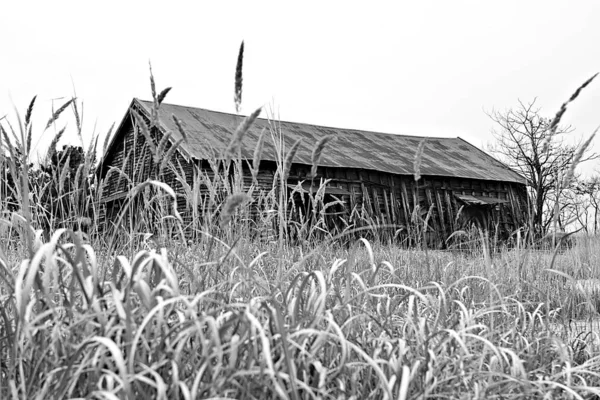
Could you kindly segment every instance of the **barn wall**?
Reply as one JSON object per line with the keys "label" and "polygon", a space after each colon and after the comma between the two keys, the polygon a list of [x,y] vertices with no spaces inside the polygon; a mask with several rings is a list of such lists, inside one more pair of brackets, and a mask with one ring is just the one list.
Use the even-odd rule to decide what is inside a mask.
{"label": "barn wall", "polygon": [[[331,179],[329,185],[344,189],[351,194],[341,196],[347,207],[348,215],[353,215],[352,211],[361,210],[377,223],[410,228],[414,221],[416,208],[422,219],[431,210],[429,221],[434,241],[441,242],[457,229],[457,216],[462,204],[455,198],[455,194],[491,197],[508,201],[490,211],[490,220],[506,235],[526,223],[524,212],[527,204],[525,186],[513,183],[432,176],[423,177],[416,185],[414,177],[353,168],[341,168],[319,167],[316,179]],[[133,186],[150,178],[156,178],[172,187],[177,194],[177,207],[187,225],[193,224],[194,219],[213,213],[231,189],[227,190],[225,182],[220,182],[217,188],[211,186],[215,183],[214,165],[205,160],[201,161],[187,159],[179,152],[174,153],[170,165],[156,177],[158,169],[144,135],[136,131],[129,117],[119,131],[122,138],[115,141],[106,157],[101,175],[105,180],[103,195],[105,200],[107,216],[114,215],[122,205],[122,200]],[[243,191],[247,193],[252,188],[254,197],[259,198],[273,189],[277,166],[275,162],[263,161],[255,181],[245,163],[243,170]],[[294,163],[287,182],[292,183],[309,179],[311,166]],[[115,172],[107,175],[110,165],[119,168],[130,180]],[[255,203],[249,212],[256,218],[260,205]],[[158,144],[158,132],[153,131],[152,134]],[[216,189],[218,196],[211,198]],[[165,150],[171,148],[169,143]]]}
{"label": "barn wall", "polygon": [[[211,165],[208,161],[187,161],[177,153],[170,167],[165,169],[159,180],[170,185],[176,191],[178,209],[186,226],[191,226],[195,221],[196,225],[209,216],[214,216],[216,211],[229,194],[238,192],[249,193],[252,188],[254,198],[258,199],[261,195],[271,190],[273,182],[274,172],[266,169],[259,171],[255,181],[248,168],[243,168],[241,181],[234,178],[237,174],[233,165],[229,168],[229,176],[228,180],[223,180],[224,173],[222,169],[217,176],[214,171],[215,165]],[[254,203],[250,208],[250,216],[255,217],[258,213],[258,204]]]}
{"label": "barn wall", "polygon": [[[169,185],[177,194],[177,209],[184,221],[185,225],[191,225],[195,217],[212,214],[232,189],[231,186],[234,181],[243,192],[248,192],[253,185],[256,197],[261,191],[265,193],[272,189],[274,175],[275,163],[263,162],[268,168],[262,168],[254,179],[246,165],[244,169],[242,182],[237,182],[233,179],[234,167],[230,168],[230,178],[227,183],[215,178],[214,165],[206,160],[189,160],[177,151],[173,153],[169,162],[159,173],[159,164],[154,162],[153,155],[144,135],[140,132],[135,132],[133,121],[129,117],[119,131],[121,138],[117,139],[104,160],[103,169],[100,173],[101,179],[104,181],[102,195],[103,200],[100,206],[102,213],[101,220],[115,220],[125,203],[125,198],[133,187],[149,179],[156,179]],[[157,131],[153,130],[151,134],[155,144],[159,143]],[[166,154],[173,145],[169,141],[162,154]],[[257,215],[257,204],[250,209],[253,216]],[[118,168],[121,172],[109,171],[112,166]],[[145,118],[149,125],[149,120]]]}
{"label": "barn wall", "polygon": [[[507,236],[526,222],[525,213],[527,202],[525,186],[514,183],[443,177],[422,177],[417,186],[413,177],[351,168],[318,168],[317,178],[332,179],[328,185],[343,188],[352,195],[342,196],[342,200],[347,204],[350,210],[364,208],[378,223],[409,227],[414,219],[415,206],[419,204],[419,211],[423,219],[431,208],[429,224],[433,231],[434,241],[440,243],[459,228],[458,214],[463,204],[455,198],[455,194],[482,196],[504,200],[507,202],[491,208],[487,216],[491,227],[498,226],[500,235]],[[294,165],[289,180],[305,180],[310,174],[310,166]]]}
{"label": "barn wall", "polygon": [[[105,158],[100,176],[103,182],[102,195],[103,200],[100,209],[102,213],[101,220],[114,221],[121,211],[125,203],[125,198],[135,186],[150,179],[156,179],[167,184],[173,188],[178,195],[178,209],[183,205],[184,189],[182,184],[176,179],[178,174],[170,168],[164,168],[158,177],[160,163],[155,162],[153,153],[139,127],[134,129],[132,117],[128,117],[120,128],[116,140]],[[185,160],[179,153],[175,152],[171,157],[177,167],[177,171],[191,171],[193,164]],[[158,132],[156,128],[151,128],[150,133],[156,147],[162,137],[162,133]],[[165,154],[171,146],[169,143],[164,150]],[[141,203],[136,203],[134,207],[142,207]],[[142,115],[148,125],[150,121]],[[112,166],[119,170],[110,171]]]}
{"label": "barn wall", "polygon": [[[139,132],[134,132],[134,127],[130,118],[122,128],[122,139],[115,141],[114,146],[109,153],[103,163],[104,167],[100,177],[104,180],[103,196],[106,198],[112,198],[124,195],[136,184],[144,181],[151,176],[152,170],[155,167],[150,149],[146,142],[145,137]],[[109,171],[111,167],[115,167],[122,171],[122,174],[116,171]]]}

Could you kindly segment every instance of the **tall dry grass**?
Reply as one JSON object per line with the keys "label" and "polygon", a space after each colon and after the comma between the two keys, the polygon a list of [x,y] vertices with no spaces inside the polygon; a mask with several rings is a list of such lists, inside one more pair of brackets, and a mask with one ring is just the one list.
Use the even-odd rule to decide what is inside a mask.
{"label": "tall dry grass", "polygon": [[[303,398],[392,399],[427,398],[592,398],[600,395],[600,339],[593,321],[599,309],[594,285],[599,276],[600,239],[587,237],[566,251],[538,251],[519,238],[513,248],[493,251],[477,231],[470,252],[406,249],[377,235],[378,227],[365,216],[365,230],[350,226],[337,235],[326,230],[323,180],[315,183],[310,215],[294,215],[294,190],[288,192],[286,178],[299,144],[286,148],[275,121],[254,150],[253,160],[243,160],[234,142],[228,155],[216,155],[189,177],[169,159],[178,145],[153,136],[152,123],[136,118],[141,134],[158,161],[152,180],[140,182],[124,171],[137,168],[136,153],[126,156],[122,167],[110,170],[128,184],[129,195],[111,231],[101,230],[99,202],[105,184],[95,176],[51,198],[55,200],[79,197],[83,202],[65,201],[66,212],[79,217],[81,203],[91,210],[86,234],[77,224],[62,227],[34,201],[45,189],[29,182],[30,117],[3,132],[4,173],[15,180],[13,203],[1,202],[0,239],[0,399],[93,398],[104,399]],[[258,189],[257,176],[263,140],[272,140],[279,148],[276,176],[272,187]],[[175,174],[192,220],[181,215],[175,190],[159,180],[166,172]],[[153,76],[151,82],[156,114],[168,91],[157,93]],[[69,170],[48,177],[58,189],[68,178]],[[326,139],[314,146],[313,164],[326,152]],[[233,137],[236,142],[251,121],[245,119]],[[349,240],[368,232],[374,240]],[[50,127],[66,108],[53,112]],[[419,213],[414,226],[428,226]],[[50,220],[50,236],[41,234]],[[241,100],[241,86],[236,85],[236,99]],[[85,165],[77,175],[86,177]],[[582,328],[580,320],[592,320]]]}

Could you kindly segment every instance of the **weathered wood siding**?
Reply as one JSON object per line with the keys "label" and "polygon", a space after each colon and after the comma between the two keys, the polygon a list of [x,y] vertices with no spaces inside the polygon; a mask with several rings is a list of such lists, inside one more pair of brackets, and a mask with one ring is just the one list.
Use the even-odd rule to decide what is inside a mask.
{"label": "weathered wood siding", "polygon": [[[424,176],[417,184],[412,176],[397,175],[379,172],[347,168],[318,168],[317,179],[331,179],[329,185],[344,189],[352,194],[341,197],[350,209],[362,208],[380,223],[410,227],[417,204],[422,217],[432,210],[429,222],[438,242],[443,241],[458,228],[456,221],[461,205],[454,195],[482,196],[507,201],[490,208],[489,221],[491,226],[497,226],[501,234],[507,235],[526,223],[525,212],[527,200],[524,186],[505,182],[485,181],[466,179]],[[306,180],[310,173],[310,166],[295,165],[292,169],[289,180]]]}
{"label": "weathered wood siding", "polygon": [[[126,196],[129,191],[137,183],[144,181],[151,175],[151,171],[154,166],[151,152],[144,136],[139,132],[135,132],[132,121],[129,119],[124,128],[124,133],[121,140],[116,141],[114,147],[108,155],[104,165],[104,171],[100,171],[104,178],[103,197],[108,201],[113,199]],[[110,171],[110,167],[116,168],[116,170]]]}

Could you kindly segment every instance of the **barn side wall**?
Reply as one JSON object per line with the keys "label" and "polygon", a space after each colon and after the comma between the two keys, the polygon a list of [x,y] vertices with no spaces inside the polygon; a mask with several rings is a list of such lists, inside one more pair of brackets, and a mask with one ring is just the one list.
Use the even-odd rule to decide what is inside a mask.
{"label": "barn side wall", "polygon": [[[101,212],[100,220],[108,224],[114,222],[126,203],[126,198],[137,185],[150,179],[155,179],[168,184],[178,193],[183,193],[183,187],[180,182],[175,179],[175,174],[168,168],[164,168],[160,175],[157,179],[160,163],[155,162],[152,151],[145,137],[138,128],[134,128],[132,117],[128,116],[119,130],[118,135],[112,147],[104,160],[102,169],[99,173],[102,182],[102,191],[100,208]],[[149,131],[156,147],[163,135],[154,128]],[[190,164],[178,155],[173,155],[172,159],[179,161],[178,165],[182,163],[187,170],[191,169]],[[137,207],[143,207],[139,201],[132,205],[133,211],[137,212]],[[165,148],[165,153],[170,147],[169,143]],[[149,120],[145,118],[147,125]]]}
{"label": "barn side wall", "polygon": [[[247,167],[243,168],[241,181],[233,177],[237,175],[236,168],[232,163],[229,169],[229,174],[227,180],[222,179],[225,175],[222,164],[218,166],[205,160],[199,161],[187,161],[177,154],[172,161],[171,168],[167,168],[161,176],[161,181],[169,184],[177,194],[177,205],[186,226],[197,225],[207,218],[214,217],[218,214],[217,209],[221,207],[222,203],[230,193],[250,193],[255,200],[262,199],[273,187],[274,169],[262,168],[254,178]],[[261,205],[255,201],[249,209],[249,218],[255,218],[258,214],[258,210]],[[222,168],[217,177],[214,171],[215,168]],[[180,182],[185,181],[185,186]]]}
{"label": "barn side wall", "polygon": [[[506,202],[485,208],[490,228],[497,229],[499,234],[506,237],[526,223],[527,196],[525,186],[516,183],[433,176],[424,176],[417,184],[412,176],[390,174],[381,172],[349,168],[335,168],[319,167],[317,179],[331,179],[330,185],[346,190],[351,195],[343,195],[342,199],[350,210],[362,208],[379,223],[399,226],[410,227],[415,218],[413,214],[417,204],[422,218],[431,210],[429,225],[433,230],[433,242],[441,243],[460,227],[461,219],[457,217],[463,203],[454,196],[458,194],[489,197],[502,200]],[[310,166],[294,165],[290,175],[290,180],[305,180],[310,174]]]}

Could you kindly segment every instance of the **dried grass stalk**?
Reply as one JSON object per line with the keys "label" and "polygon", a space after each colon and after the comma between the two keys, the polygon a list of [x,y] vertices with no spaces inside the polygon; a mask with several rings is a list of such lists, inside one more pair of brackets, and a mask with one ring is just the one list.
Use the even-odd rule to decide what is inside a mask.
{"label": "dried grass stalk", "polygon": [[292,146],[289,151],[286,157],[284,162],[283,177],[283,182],[286,183],[287,181],[293,160],[301,142],[301,139],[298,139]]}
{"label": "dried grass stalk", "polygon": [[236,110],[236,113],[240,113],[242,98],[243,75],[242,74],[243,64],[244,42],[242,41],[239,51],[238,56],[236,67],[235,76],[234,99],[235,106]]}
{"label": "dried grass stalk", "polygon": [[153,75],[151,63],[149,62],[150,81],[151,87],[151,93],[153,101],[153,106],[151,112],[151,125],[149,126],[156,126],[158,119],[158,112],[159,104],[156,89],[155,81]]}
{"label": "dried grass stalk", "polygon": [[221,218],[221,226],[225,226],[226,224],[230,222],[237,208],[251,199],[247,194],[241,193],[236,193],[228,197],[222,210],[220,218]]}
{"label": "dried grass stalk", "polygon": [[184,141],[187,143],[188,139],[187,140],[187,135],[179,119],[173,114],[172,115],[172,119],[177,127],[179,132],[181,135]]}
{"label": "dried grass stalk", "polygon": [[[82,183],[82,177],[86,175],[83,174],[85,174],[84,169],[85,171],[85,162],[84,164],[80,164],[77,169],[75,175],[74,182],[77,187],[80,187]],[[70,169],[70,164],[69,167]]]}
{"label": "dried grass stalk", "polygon": [[22,143],[20,138],[17,136],[16,132],[11,123],[7,120],[5,120],[10,130],[12,138],[14,139],[14,146],[18,151],[22,152],[24,151],[23,147],[23,143]]}
{"label": "dried grass stalk", "polygon": [[146,140],[150,148],[153,155],[156,155],[157,151],[156,145],[154,143],[146,123],[141,116],[141,115],[134,110],[132,110],[132,114],[134,118],[136,123]]}
{"label": "dried grass stalk", "polygon": [[597,132],[599,128],[598,127],[590,136],[579,148],[575,154],[572,162],[563,180],[562,185],[563,188],[567,188],[571,182],[574,175],[574,171],[580,162],[585,152],[591,143]]}
{"label": "dried grass stalk", "polygon": [[159,171],[162,171],[166,166],[171,159],[174,153],[179,147],[183,140],[184,139],[180,139],[172,145],[167,151],[165,155],[162,158]]}
{"label": "dried grass stalk", "polygon": [[34,106],[35,100],[36,102],[37,95],[33,97],[27,109],[25,117],[25,124],[28,125],[30,124],[31,120],[32,111]]}
{"label": "dried grass stalk", "polygon": [[157,147],[157,150],[155,156],[155,163],[159,163],[161,162],[161,158],[164,153],[167,146],[172,135],[172,132],[167,132],[161,139]]}
{"label": "dried grass stalk", "polygon": [[311,175],[314,179],[317,173],[318,162],[319,163],[324,149],[327,143],[337,138],[333,135],[327,135],[319,140],[316,144],[313,150],[311,157],[312,168],[311,169]]}
{"label": "dried grass stalk", "polygon": [[157,98],[157,101],[160,106],[164,100],[164,99],[168,93],[169,93],[172,88],[171,87],[167,87],[160,92]]}
{"label": "dried grass stalk", "polygon": [[113,123],[109,129],[106,135],[103,145],[103,154],[106,154],[106,150],[107,150],[112,132],[114,128],[115,124]]}
{"label": "dried grass stalk", "polygon": [[554,134],[559,123],[565,111],[566,111],[567,105],[575,100],[583,89],[591,83],[598,74],[597,73],[583,83],[572,95],[569,100],[562,104],[561,108],[559,110],[552,121],[549,128],[552,135]]}
{"label": "dried grass stalk", "polygon": [[253,177],[255,180],[258,173],[261,160],[264,143],[265,129],[263,128],[259,137],[253,153],[252,172]]}
{"label": "dried grass stalk", "polygon": [[64,160],[62,171],[60,172],[58,190],[59,194],[61,194],[63,190],[64,186],[64,184],[70,171],[70,155],[69,155],[64,159],[59,161],[59,165],[60,167],[60,162]]}
{"label": "dried grass stalk", "polygon": [[52,164],[52,159],[54,155],[56,152],[56,146],[57,144],[60,140],[66,129],[66,127],[64,127],[56,134],[52,140],[47,152],[46,159],[47,164],[48,166],[51,162]]}
{"label": "dried grass stalk", "polygon": [[231,161],[232,157],[239,157],[241,149],[241,145],[243,138],[245,134],[261,112],[262,108],[259,108],[250,115],[246,117],[238,127],[234,133],[232,139],[225,152],[227,164]]}
{"label": "dried grass stalk", "polygon": [[414,166],[414,177],[415,181],[419,181],[421,177],[421,169],[423,154],[426,140],[424,137],[420,142],[418,146],[414,161],[413,168]]}
{"label": "dried grass stalk", "polygon": [[62,113],[75,99],[76,98],[72,98],[65,103],[58,109],[55,111],[48,121],[46,126],[45,129],[46,130],[55,122]]}
{"label": "dried grass stalk", "polygon": [[[0,127],[0,131],[8,149],[11,160],[16,160],[16,156],[15,152],[16,148],[11,143],[7,132],[1,124]],[[10,164],[13,165],[13,163]]]}
{"label": "dried grass stalk", "polygon": [[572,95],[566,102],[561,105],[561,107],[550,124],[548,129],[549,133],[546,138],[543,145],[543,152],[547,152],[550,147],[550,143],[556,133],[557,128],[563,115],[566,111],[568,104],[572,102],[579,96],[580,92],[594,80],[598,74],[597,73],[583,83]]}
{"label": "dried grass stalk", "polygon": [[76,122],[77,133],[83,145],[82,130],[82,124],[80,115],[79,110],[77,106],[77,102],[73,100],[72,107]]}

